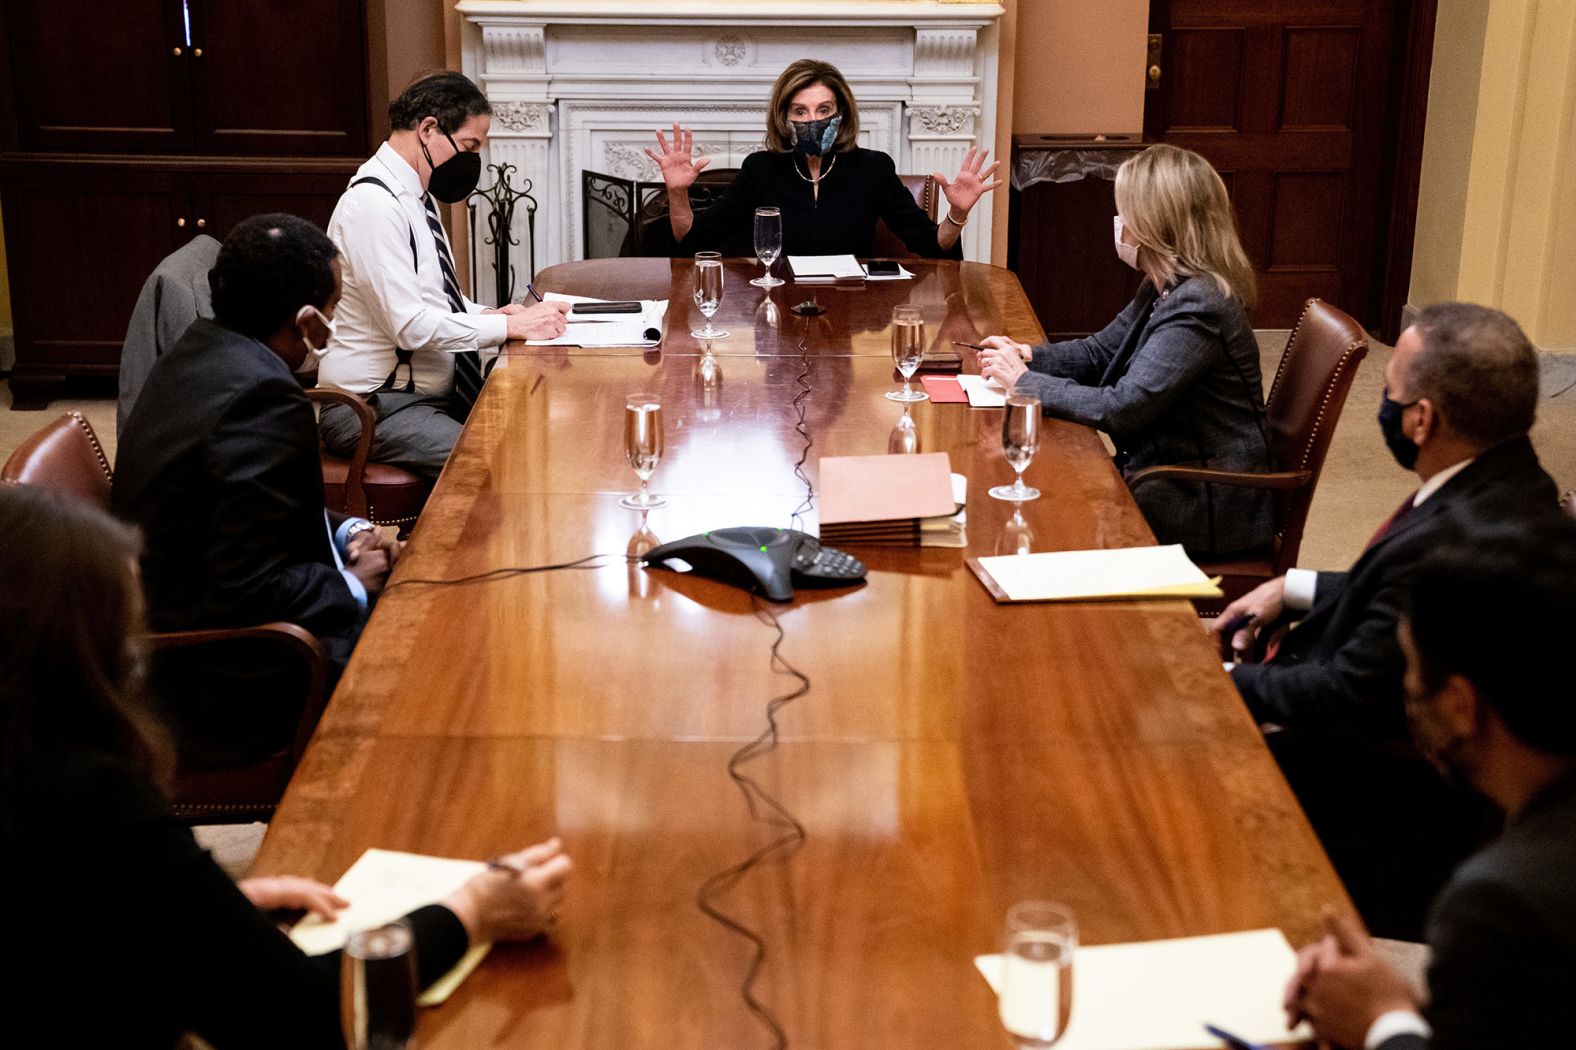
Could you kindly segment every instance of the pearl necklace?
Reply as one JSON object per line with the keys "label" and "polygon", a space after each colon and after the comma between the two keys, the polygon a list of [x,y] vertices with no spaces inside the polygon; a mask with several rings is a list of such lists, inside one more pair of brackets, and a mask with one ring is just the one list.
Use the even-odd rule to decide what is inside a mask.
{"label": "pearl necklace", "polygon": [[836,155],[834,154],[826,165],[825,169],[813,178],[800,171],[797,164],[797,156],[793,161],[793,167],[796,173],[801,179],[814,185],[827,176],[835,165]]}

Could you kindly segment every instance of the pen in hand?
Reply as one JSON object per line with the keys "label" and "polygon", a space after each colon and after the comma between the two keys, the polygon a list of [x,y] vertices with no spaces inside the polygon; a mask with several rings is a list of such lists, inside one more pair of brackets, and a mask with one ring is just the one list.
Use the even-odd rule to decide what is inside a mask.
{"label": "pen in hand", "polygon": [[534,283],[528,283],[527,289],[530,295],[540,303],[545,301],[540,294],[534,289]]}
{"label": "pen in hand", "polygon": [[486,866],[491,870],[507,874],[513,877],[521,877],[524,873],[523,869],[503,861],[497,858],[491,858],[486,861]]}
{"label": "pen in hand", "polygon": [[988,349],[987,347],[980,345],[956,340],[952,340],[952,345],[972,349],[978,351],[983,351]]}
{"label": "pen in hand", "polygon": [[1206,1023],[1204,1027],[1207,1033],[1221,1040],[1232,1050],[1267,1050],[1263,1046],[1246,1040],[1214,1025]]}

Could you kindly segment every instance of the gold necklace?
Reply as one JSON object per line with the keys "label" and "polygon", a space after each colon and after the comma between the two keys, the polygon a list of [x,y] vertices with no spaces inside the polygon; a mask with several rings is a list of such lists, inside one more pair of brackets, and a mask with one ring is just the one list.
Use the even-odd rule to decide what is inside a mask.
{"label": "gold necklace", "polygon": [[793,161],[793,166],[796,173],[805,181],[813,185],[830,174],[831,170],[835,165],[836,156],[835,153],[827,164],[825,170],[821,172],[813,178],[800,171],[797,164],[797,155]]}

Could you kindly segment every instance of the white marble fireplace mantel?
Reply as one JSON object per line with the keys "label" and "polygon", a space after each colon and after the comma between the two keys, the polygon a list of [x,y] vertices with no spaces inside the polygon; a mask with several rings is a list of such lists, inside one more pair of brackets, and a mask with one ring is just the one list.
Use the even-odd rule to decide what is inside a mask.
{"label": "white marble fireplace mantel", "polygon": [[[694,129],[697,152],[712,157],[716,167],[736,167],[748,153],[761,148],[766,100],[775,78],[790,61],[807,56],[833,62],[847,77],[860,104],[862,145],[889,152],[902,172],[955,174],[968,147],[994,141],[1000,4],[943,0],[463,0],[456,7],[464,18],[463,71],[481,85],[495,109],[486,163],[511,163],[529,180],[537,203],[537,268],[582,257],[580,172],[587,169],[656,182],[657,168],[640,150],[654,143],[653,129],[678,121]],[[966,258],[989,260],[992,206],[1006,206],[986,196],[962,236]],[[516,273],[529,274],[523,215],[517,221]],[[493,284],[488,270],[477,283],[485,296]]]}

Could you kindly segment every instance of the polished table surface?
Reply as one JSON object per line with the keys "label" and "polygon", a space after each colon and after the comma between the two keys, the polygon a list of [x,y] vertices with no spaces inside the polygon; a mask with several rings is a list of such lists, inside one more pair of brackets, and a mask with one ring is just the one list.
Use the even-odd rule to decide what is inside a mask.
{"label": "polished table surface", "polygon": [[[773,1039],[740,998],[752,946],[697,909],[700,885],[782,834],[752,815],[726,770],[730,755],[764,729],[767,702],[797,685],[770,663],[776,632],[746,594],[715,582],[628,565],[625,553],[725,524],[788,525],[820,456],[883,453],[902,408],[881,396],[895,385],[886,325],[893,302],[921,302],[934,339],[1041,335],[1014,275],[982,264],[918,263],[915,282],[814,289],[827,314],[808,321],[785,310],[810,292],[791,283],[770,298],[743,282],[759,268],[731,260],[715,359],[701,357],[687,262],[611,260],[559,265],[539,275],[538,288],[617,298],[673,296],[662,352],[513,347],[493,375],[423,515],[394,579],[443,578],[608,554],[597,566],[456,586],[404,585],[383,597],[263,844],[254,873],[299,873],[332,881],[369,846],[479,859],[557,833],[578,865],[558,926],[537,944],[500,946],[445,1006],[422,1015],[423,1047],[770,1047]],[[853,591],[809,592],[775,611],[785,634],[781,654],[810,678],[810,692],[779,710],[780,747],[744,767],[804,825],[805,840],[770,856],[717,900],[768,946],[755,990],[798,1048],[1005,1046],[992,997],[971,959],[996,948],[1004,909],[1019,898],[1050,897],[1074,907],[1087,944],[1280,926],[1295,945],[1315,936],[1321,905],[1349,906],[1341,887],[1186,602],[997,606],[963,563],[1018,540],[1006,528],[1012,509],[984,491],[1012,477],[999,448],[999,411],[923,402],[911,409],[924,451],[945,451],[969,479],[968,550],[861,550],[869,583]],[[1035,551],[1152,543],[1152,537],[1093,431],[1049,419],[1027,480],[1045,494],[1022,508]],[[668,448],[651,484],[670,501],[645,522],[615,502],[636,483],[622,450],[623,397],[638,389],[662,394]],[[792,401],[803,391],[809,452]]]}

